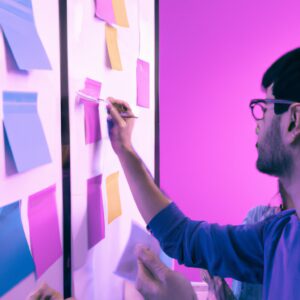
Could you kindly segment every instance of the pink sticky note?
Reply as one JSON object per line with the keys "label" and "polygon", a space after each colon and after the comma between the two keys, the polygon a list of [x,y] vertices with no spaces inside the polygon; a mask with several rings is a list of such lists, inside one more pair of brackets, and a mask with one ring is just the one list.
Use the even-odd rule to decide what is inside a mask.
{"label": "pink sticky note", "polygon": [[112,0],[96,0],[96,4],[95,2],[96,8],[96,17],[97,17],[109,23],[114,23],[116,22],[113,7]]}
{"label": "pink sticky note", "polygon": [[88,225],[88,248],[90,249],[105,237],[104,213],[103,208],[103,202],[101,190],[102,175],[100,175],[95,177],[88,179],[87,184],[87,203]]}
{"label": "pink sticky note", "polygon": [[36,267],[36,274],[38,278],[62,255],[62,245],[61,245],[59,228],[57,211],[56,206],[56,189],[55,185],[50,187],[30,196],[28,204],[28,214],[31,246],[32,254]]}
{"label": "pink sticky note", "polygon": [[137,62],[136,77],[137,75],[137,105],[142,107],[149,108],[150,104],[150,91],[149,87],[150,83],[150,67],[148,62],[138,59]]}
{"label": "pink sticky note", "polygon": [[[94,102],[89,101],[82,98],[81,99],[84,105],[85,123],[85,143],[88,144],[98,142],[101,138],[100,122],[99,113],[99,104]],[[86,78],[85,85],[84,89],[80,91],[85,94],[94,98],[99,98],[101,87],[101,83],[88,78]]]}

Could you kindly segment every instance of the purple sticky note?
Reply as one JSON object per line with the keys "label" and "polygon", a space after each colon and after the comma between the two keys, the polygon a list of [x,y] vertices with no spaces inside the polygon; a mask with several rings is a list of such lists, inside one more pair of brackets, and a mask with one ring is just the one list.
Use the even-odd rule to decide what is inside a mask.
{"label": "purple sticky note", "polygon": [[94,143],[100,140],[101,138],[100,124],[99,113],[99,104],[95,103],[86,102],[84,103],[85,123],[85,143],[88,144]]}
{"label": "purple sticky note", "polygon": [[62,248],[60,238],[59,226],[56,205],[56,189],[55,185],[50,187],[30,196],[28,204],[28,215],[30,235],[31,246],[33,258],[36,266],[36,274],[38,278],[59,258],[62,256]]}
{"label": "purple sticky note", "polygon": [[[94,143],[100,140],[101,138],[100,120],[99,115],[99,104],[88,100],[81,97],[80,101],[84,104],[85,124],[85,143],[87,144]],[[94,98],[99,98],[101,87],[101,83],[88,78],[86,78],[85,85],[84,89],[80,92]]]}
{"label": "purple sticky note", "polygon": [[97,0],[95,1],[96,9],[96,17],[100,18],[100,19],[105,21],[109,23],[115,23],[115,17],[113,7],[112,0]]}
{"label": "purple sticky note", "polygon": [[[15,167],[18,172],[24,172],[31,169],[51,162],[50,154],[45,136],[37,110],[37,93],[19,92],[3,92],[3,109],[4,117],[3,121],[5,133],[5,146],[7,150],[6,153],[11,153],[13,157]],[[7,155],[7,159],[11,159],[10,155]],[[9,171],[7,168],[7,173],[9,176]]]}
{"label": "purple sticky note", "polygon": [[102,175],[100,175],[95,177],[88,179],[87,184],[87,204],[88,226],[88,248],[90,249],[105,237],[104,213],[103,208],[103,202],[101,190]]}
{"label": "purple sticky note", "polygon": [[138,59],[137,62],[136,74],[137,78],[137,105],[142,107],[149,108],[150,102],[150,91],[149,87],[150,83],[150,67],[148,62]]}
{"label": "purple sticky note", "polygon": [[50,63],[35,26],[31,0],[6,0],[4,1],[0,1],[0,24],[3,30],[7,43],[9,46],[16,62],[20,70],[45,69],[51,69]]}

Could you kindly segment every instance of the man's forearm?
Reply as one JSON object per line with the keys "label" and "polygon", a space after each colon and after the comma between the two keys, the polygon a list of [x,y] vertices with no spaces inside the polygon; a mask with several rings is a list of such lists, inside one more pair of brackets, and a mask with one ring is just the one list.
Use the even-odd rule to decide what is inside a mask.
{"label": "man's forearm", "polygon": [[155,184],[153,179],[143,162],[132,148],[127,148],[119,152],[118,156],[124,171],[131,190],[133,196],[137,206],[140,212],[146,223],[149,223],[152,218],[160,211],[168,205],[170,201],[160,190]]}

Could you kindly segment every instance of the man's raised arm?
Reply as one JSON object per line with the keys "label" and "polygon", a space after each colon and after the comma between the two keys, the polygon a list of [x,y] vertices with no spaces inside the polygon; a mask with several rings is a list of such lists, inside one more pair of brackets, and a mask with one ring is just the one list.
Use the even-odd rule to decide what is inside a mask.
{"label": "man's raised arm", "polygon": [[[107,107],[109,113],[111,117],[108,121],[110,138],[113,149],[119,158],[137,206],[146,223],[149,223],[152,218],[160,211],[168,205],[170,201],[160,190],[156,185],[151,175],[144,164],[135,151],[131,142],[131,137],[135,119],[131,110],[127,103],[119,100],[111,99],[110,100],[112,104]],[[125,106],[127,111],[127,117],[122,117],[114,104],[117,104]]]}

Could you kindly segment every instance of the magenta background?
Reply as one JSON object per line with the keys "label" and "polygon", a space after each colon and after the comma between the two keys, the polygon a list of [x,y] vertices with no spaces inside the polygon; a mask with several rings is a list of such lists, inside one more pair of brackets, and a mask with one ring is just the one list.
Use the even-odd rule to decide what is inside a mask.
{"label": "magenta background", "polygon": [[[209,1],[189,0],[183,1],[165,0],[160,2],[160,114],[161,186],[190,218],[207,220],[211,222],[239,224],[252,206],[269,202],[277,190],[276,179],[258,173],[255,168],[256,154],[255,144],[256,140],[255,123],[251,117],[248,105],[250,99],[263,96],[260,87],[261,78],[264,71],[278,56],[291,49],[300,45],[300,1],[261,1],[257,0],[247,1],[236,0],[224,1]],[[181,270],[192,280],[199,280],[199,271],[176,266],[176,270]]]}

